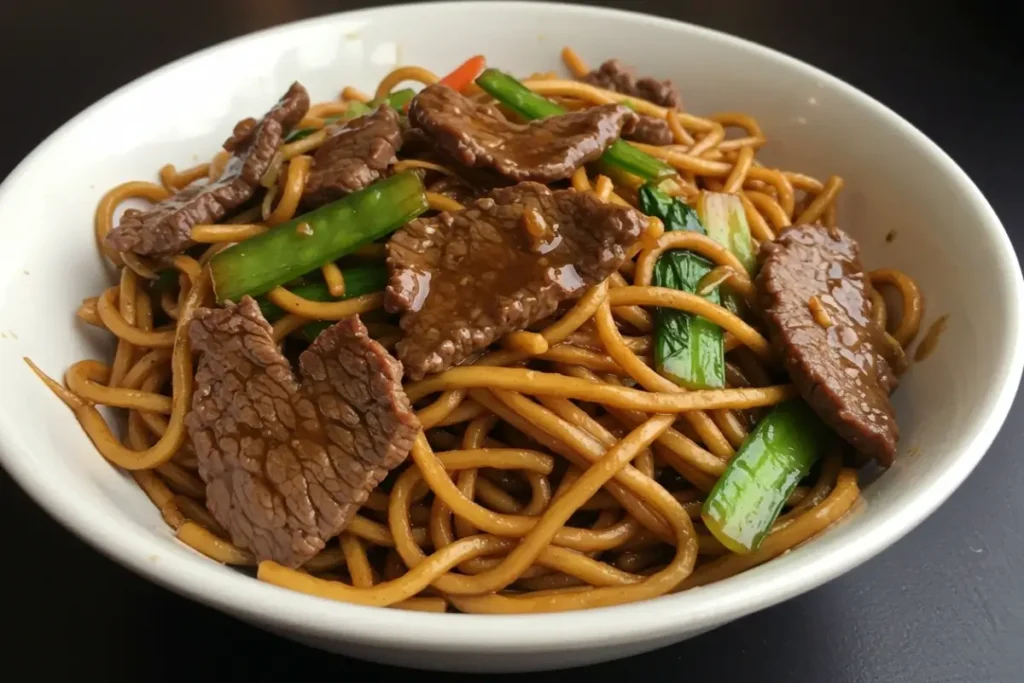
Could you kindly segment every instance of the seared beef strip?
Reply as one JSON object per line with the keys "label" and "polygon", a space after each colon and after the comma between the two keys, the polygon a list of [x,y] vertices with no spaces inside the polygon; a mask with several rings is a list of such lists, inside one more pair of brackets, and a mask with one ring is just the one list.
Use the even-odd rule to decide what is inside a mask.
{"label": "seared beef strip", "polygon": [[468,205],[466,210],[413,221],[393,235],[388,244],[389,283],[384,304],[390,312],[401,312],[400,325],[405,335],[396,348],[408,376],[415,380],[457,364],[509,332],[522,329],[554,313],[560,302],[580,296],[587,288],[604,280],[624,262],[626,248],[636,241],[646,220],[635,210],[599,201],[591,194],[566,190],[552,191],[543,185],[527,182],[508,188],[498,189]]}
{"label": "seared beef strip", "polygon": [[471,168],[463,165],[453,156],[437,146],[425,132],[417,128],[407,127],[404,131],[403,145],[399,154],[404,158],[413,158],[438,164],[456,174],[451,182],[459,182],[476,191],[477,196],[499,187],[507,187],[516,183],[490,168]]}
{"label": "seared beef strip", "polygon": [[658,105],[671,108],[681,109],[682,104],[681,96],[678,89],[670,80],[660,81],[650,77],[638,78],[634,70],[617,59],[610,59],[594,70],[582,77],[580,81],[605,89],[646,100]]}
{"label": "seared beef strip", "polygon": [[375,111],[343,124],[332,126],[329,130],[330,137],[318,148],[314,156],[313,165],[304,189],[303,201],[313,206],[319,206],[365,188],[382,177],[388,167],[396,161],[397,150],[402,146],[402,133],[397,112],[388,105],[381,105]]}
{"label": "seared beef strip", "polygon": [[[612,91],[640,98],[665,107],[680,109],[682,105],[680,93],[671,81],[658,81],[651,77],[638,78],[634,70],[624,65],[618,59],[611,59],[581,78],[583,82]],[[640,115],[636,130],[624,138],[654,145],[667,145],[672,143],[673,135],[665,120],[646,115]]]}
{"label": "seared beef strip", "polygon": [[248,117],[239,121],[235,126],[230,137],[226,139],[222,146],[224,150],[231,152],[235,151],[249,136],[260,122],[252,117]]}
{"label": "seared beef strip", "polygon": [[440,84],[427,87],[413,99],[409,112],[410,122],[425,132],[438,147],[469,167],[490,167],[515,181],[530,180],[546,182],[567,178],[579,167],[596,159],[622,134],[633,130],[638,116],[624,106],[610,104],[521,124],[510,122],[494,107],[475,103],[449,87]]}
{"label": "seared beef strip", "polygon": [[229,531],[233,543],[252,552],[260,560],[271,559],[290,567],[298,567],[323,548],[326,541],[340,532],[387,473],[405,460],[420,426],[401,385],[402,366],[368,335],[358,316],[347,318],[326,329],[299,358],[300,382],[272,339],[272,331],[252,297],[244,297],[239,304],[215,309],[198,309],[188,331],[195,352],[199,353],[194,399],[186,423],[207,490],[207,505],[217,521]]}
{"label": "seared beef strip", "polygon": [[106,244],[119,251],[129,251],[143,255],[165,256],[181,253],[191,246],[190,232],[193,225],[215,222],[251,198],[287,132],[302,119],[309,107],[309,96],[304,87],[296,82],[262,120],[244,119],[235,126],[234,133],[224,144],[226,150],[233,152],[220,177],[214,181],[198,180],[144,212],[133,210],[125,211],[118,225],[107,235]]}
{"label": "seared beef strip", "polygon": [[855,448],[886,466],[892,464],[899,434],[889,397],[898,381],[884,355],[884,332],[874,321],[871,313],[870,284],[860,260],[858,244],[840,229],[805,224],[784,230],[776,241],[763,244],[760,253],[761,268],[756,280],[760,304],[772,343],[780,350],[787,370],[803,396],[822,419]]}
{"label": "seared beef strip", "polygon": [[668,124],[665,120],[646,115],[638,115],[638,122],[633,132],[623,137],[629,140],[657,146],[671,145],[675,138]]}

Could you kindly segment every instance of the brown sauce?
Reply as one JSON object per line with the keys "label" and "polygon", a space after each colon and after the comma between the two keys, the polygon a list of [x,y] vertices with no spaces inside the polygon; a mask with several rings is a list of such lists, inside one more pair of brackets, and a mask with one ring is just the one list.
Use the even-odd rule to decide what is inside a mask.
{"label": "brown sauce", "polygon": [[920,362],[926,359],[933,354],[943,333],[947,329],[949,314],[941,316],[932,323],[919,343],[914,354],[914,362]]}

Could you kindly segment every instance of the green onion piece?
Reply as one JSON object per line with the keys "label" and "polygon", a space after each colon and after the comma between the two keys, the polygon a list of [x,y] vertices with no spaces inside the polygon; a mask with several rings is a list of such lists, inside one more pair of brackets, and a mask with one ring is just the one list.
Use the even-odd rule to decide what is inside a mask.
{"label": "green onion piece", "polygon": [[162,293],[172,291],[179,283],[179,271],[169,268],[159,271],[157,280],[152,283],[151,290],[157,293]]}
{"label": "green onion piece", "polygon": [[[655,335],[654,358],[657,371],[678,385],[691,389],[706,389],[723,388],[725,384],[724,336],[721,328],[705,318],[673,309],[658,308],[655,313]],[[653,285],[694,293],[700,281],[713,267],[712,263],[699,255],[686,251],[665,253],[655,265]],[[719,292],[716,288],[704,297],[713,303],[720,304]]]}
{"label": "green onion piece", "polygon": [[702,519],[711,533],[732,552],[743,554],[756,550],[770,530],[787,500],[801,479],[806,476],[826,445],[830,432],[802,399],[792,399],[777,406],[761,420],[731,460],[725,472],[715,485],[702,507]]}
{"label": "green onion piece", "polygon": [[697,209],[708,235],[735,255],[745,267],[748,274],[753,274],[756,267],[756,256],[754,252],[749,228],[744,207],[738,195],[703,191],[699,197]]}
{"label": "green onion piece", "polygon": [[245,294],[256,296],[318,268],[396,230],[428,209],[424,188],[418,176],[411,172],[402,172],[357,192],[279,225],[261,235],[231,246],[215,256],[210,263],[217,302],[236,301]]}
{"label": "green onion piece", "polygon": [[[738,258],[749,274],[753,275],[756,268],[756,256],[753,249],[746,214],[738,195],[703,191],[698,200],[697,209],[701,219],[706,227],[708,236],[724,246]],[[721,288],[721,305],[735,315],[741,315],[745,308],[741,298],[726,285]]]}
{"label": "green onion piece", "polygon": [[691,231],[706,234],[705,228],[696,212],[688,205],[680,199],[669,195],[649,183],[642,186],[638,192],[638,204],[641,211],[647,215],[659,218],[663,223],[666,231]]}
{"label": "green onion piece", "polygon": [[[665,308],[656,308],[655,315],[654,351],[655,367],[660,374],[681,386],[691,389],[721,388],[725,386],[725,367],[724,334],[721,328],[705,318],[681,311]],[[692,252],[679,250],[664,253],[654,266],[653,285],[695,293],[700,280],[715,267],[710,261]],[[684,230],[705,233],[694,210],[679,199],[671,197],[648,183],[638,190],[638,205],[645,214],[661,219],[667,230]],[[720,297],[717,288],[704,297],[713,303],[720,304]]]}
{"label": "green onion piece", "polygon": [[[407,103],[411,101],[417,92],[410,88],[406,88],[391,93],[385,100],[390,106],[398,111],[402,111]],[[382,101],[378,99],[374,99],[369,105],[370,110],[376,109]]]}
{"label": "green onion piece", "polygon": [[564,108],[542,96],[535,93],[520,83],[517,79],[496,69],[490,68],[485,70],[476,80],[477,85],[500,102],[510,108],[521,116],[529,120],[545,118],[566,113]]}

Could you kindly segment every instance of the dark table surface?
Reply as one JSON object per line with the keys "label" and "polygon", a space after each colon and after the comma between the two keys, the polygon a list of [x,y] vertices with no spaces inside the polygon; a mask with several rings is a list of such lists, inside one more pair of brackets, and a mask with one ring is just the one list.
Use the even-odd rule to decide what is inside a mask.
{"label": "dark table surface", "polygon": [[[1018,399],[998,440],[974,474],[936,514],[894,547],[858,569],[810,593],[677,646],[585,671],[624,676],[637,673],[692,680],[827,681],[837,683],[888,681],[910,683],[1024,681],[1024,469],[1015,461],[1024,431],[1024,402]],[[819,66],[885,102],[936,141],[971,175],[995,207],[1018,249],[1024,248],[1024,198],[1020,161],[1024,156],[1024,50],[1019,39],[1024,23],[1020,2],[909,3],[869,0],[835,5],[818,0],[642,1],[595,2],[662,15],[716,28],[768,45]],[[27,672],[54,680],[177,681],[217,677],[227,680],[303,680],[311,674],[376,678],[395,671],[310,650],[263,633],[150,584],[100,556],[51,520],[0,470],[0,537],[5,551],[0,566],[0,599],[9,629],[2,646],[4,673]],[[1,178],[46,135],[97,98],[160,65],[214,43],[281,22],[378,3],[313,0],[180,0],[169,2],[100,0],[14,0],[0,3],[0,54],[5,94],[0,120],[9,137],[0,148]]]}

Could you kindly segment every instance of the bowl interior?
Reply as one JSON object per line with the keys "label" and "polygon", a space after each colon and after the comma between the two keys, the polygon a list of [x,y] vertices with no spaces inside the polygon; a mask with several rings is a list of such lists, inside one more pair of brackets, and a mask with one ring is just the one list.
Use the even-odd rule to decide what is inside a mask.
{"label": "bowl interior", "polygon": [[[1020,273],[1002,228],[978,191],[944,154],[892,113],[848,86],[779,54],[703,29],[631,14],[540,4],[457,3],[432,7],[400,7],[335,16],[276,29],[205,51],[136,82],[87,110],[48,140],[4,183],[0,200],[0,371],[6,386],[0,397],[0,441],[4,465],[53,514],[117,559],[180,591],[248,616],[348,638],[443,644],[457,632],[467,646],[556,647],[709,625],[784,599],[832,577],[876,552],[915,525],[948,495],[979,459],[1003,420],[1019,378]],[[491,64],[518,74],[562,68],[558,50],[570,44],[592,65],[615,55],[648,74],[673,78],[681,87],[687,108],[699,114],[736,110],[754,115],[769,139],[762,160],[821,178],[835,173],[845,179],[839,222],[860,241],[868,268],[897,267],[916,278],[927,300],[925,327],[940,315],[949,315],[949,326],[934,354],[907,374],[895,398],[902,437],[898,463],[865,490],[866,505],[828,534],[768,565],[713,587],[619,610],[614,620],[589,619],[576,615],[482,621],[448,615],[444,639],[429,632],[438,618],[332,604],[280,591],[225,569],[177,543],[153,507],[130,479],[100,458],[67,409],[32,375],[21,358],[29,356],[54,377],[79,358],[108,358],[109,344],[73,319],[82,298],[99,294],[110,282],[96,255],[92,221],[97,201],[110,186],[132,179],[155,180],[157,168],[168,162],[185,167],[211,156],[239,118],[263,112],[297,78],[319,99],[331,98],[347,83],[369,91],[397,64],[419,64],[442,74],[474,53],[486,54]]]}

